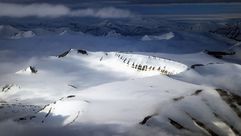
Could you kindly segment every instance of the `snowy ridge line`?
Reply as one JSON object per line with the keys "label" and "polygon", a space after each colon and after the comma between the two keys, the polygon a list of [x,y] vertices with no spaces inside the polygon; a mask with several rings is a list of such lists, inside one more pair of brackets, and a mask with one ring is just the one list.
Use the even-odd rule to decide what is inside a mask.
{"label": "snowy ridge line", "polygon": [[66,51],[59,55],[56,56],[59,58],[61,58],[66,56],[70,53],[74,52],[82,54],[88,55],[87,51],[86,50],[78,49],[70,49]]}
{"label": "snowy ridge line", "polygon": [[213,31],[208,31],[211,33],[217,34],[233,40],[239,42],[241,41],[241,34],[240,25],[240,21],[239,23],[231,24],[226,24],[225,26],[218,28],[217,29]]}
{"label": "snowy ridge line", "polygon": [[[214,117],[210,121],[205,119],[199,118],[195,115],[195,112],[193,113],[190,111],[194,110],[200,111],[200,109],[193,107],[195,109],[189,110],[182,109],[181,114],[186,117],[181,119],[179,117],[168,115],[165,116],[166,120],[166,124],[167,123],[173,127],[172,129],[176,131],[177,130],[177,134],[186,135],[193,135],[198,133],[199,135],[224,136],[228,135],[231,136],[239,136],[240,134],[240,128],[238,124],[235,124],[241,121],[240,120],[236,120],[234,124],[230,121],[228,121],[226,117],[221,114],[223,113],[218,112],[208,100],[207,102],[207,98],[205,95],[205,90],[197,90],[191,94],[183,96],[175,97],[172,99],[174,103],[178,105],[179,104],[185,101],[191,97],[196,97],[196,99],[200,97],[202,98],[201,101],[205,106],[207,106],[210,111],[210,115]],[[233,111],[240,119],[240,110],[237,106],[240,102],[240,96],[231,93],[226,90],[220,89],[214,89],[216,92],[220,97],[223,102],[225,102],[230,109],[228,110]],[[152,127],[156,125],[159,121],[158,119],[162,116],[157,113],[146,116],[141,122],[139,122],[140,125],[144,125],[148,127]],[[189,120],[191,124],[186,124],[188,120]],[[236,99],[231,99],[234,98]],[[239,113],[236,112],[238,111]],[[159,122],[162,123],[164,122]]]}
{"label": "snowy ridge line", "polygon": [[[70,49],[57,56],[58,58],[62,58],[64,57],[78,54],[87,56],[87,58],[81,58],[86,60],[88,62],[93,60],[88,59],[89,56],[89,58],[94,57],[94,58],[96,62],[94,63],[99,63],[103,65],[104,63],[101,62],[105,62],[106,66],[107,66],[113,63],[116,63],[116,58],[119,63],[121,64],[125,64],[126,65],[121,65],[121,67],[126,67],[126,66],[132,69],[134,69],[140,72],[150,72],[158,74],[169,75],[173,75],[178,74],[188,69],[188,66],[182,63],[168,59],[158,57],[142,55],[143,54],[137,54],[118,52],[92,52],[81,49]],[[114,67],[118,67],[117,65]]]}
{"label": "snowy ridge line", "polygon": [[115,53],[115,56],[119,59],[125,63],[129,66],[131,66],[131,68],[136,69],[139,71],[151,71],[160,72],[161,74],[168,75],[173,75],[178,74],[188,69],[189,68],[185,65],[181,63],[168,59],[152,56],[148,56],[136,54],[119,53]]}
{"label": "snowy ridge line", "polygon": [[13,84],[7,84],[1,87],[1,89],[2,87],[1,92],[7,92],[15,85]]}
{"label": "snowy ridge line", "polygon": [[2,93],[3,94],[13,91],[20,90],[21,88],[21,86],[19,85],[17,85],[13,83],[7,83],[9,84],[0,85],[0,97]]}
{"label": "snowy ridge line", "polygon": [[241,110],[237,107],[241,106],[241,97],[235,94],[222,89],[216,89],[216,90],[219,94],[220,96],[223,100],[224,101],[230,106],[240,119],[241,119]]}
{"label": "snowy ridge line", "polygon": [[19,75],[23,74],[21,75],[28,75],[35,74],[39,71],[35,68],[37,67],[31,66],[27,67],[27,68],[16,72],[16,74],[21,74]]}
{"label": "snowy ridge line", "polygon": [[[48,104],[47,104],[40,109],[36,112],[33,113],[26,116],[19,117],[14,121],[20,122],[25,121],[31,121],[29,120],[43,124],[52,125],[57,125],[66,126],[70,125],[76,121],[77,121],[78,117],[85,112],[86,107],[90,102],[86,100],[84,100],[80,97],[76,98],[76,96],[74,95],[68,95],[68,96],[60,98],[60,99]],[[62,116],[67,118],[62,122],[62,124],[55,124],[58,119],[58,116]]]}

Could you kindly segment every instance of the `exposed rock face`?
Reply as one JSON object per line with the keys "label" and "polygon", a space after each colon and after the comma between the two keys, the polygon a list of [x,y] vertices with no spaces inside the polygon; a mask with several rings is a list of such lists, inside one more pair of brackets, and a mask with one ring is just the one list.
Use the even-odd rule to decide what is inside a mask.
{"label": "exposed rock face", "polygon": [[86,50],[78,49],[77,52],[85,55],[89,55],[88,54]]}
{"label": "exposed rock face", "polygon": [[31,66],[29,67],[32,73],[36,74],[38,71],[35,67]]}
{"label": "exposed rock face", "polygon": [[240,23],[237,23],[233,24],[227,24],[224,26],[213,31],[210,31],[210,32],[218,34],[233,40],[240,42],[241,40],[241,34]]}
{"label": "exposed rock face", "polygon": [[223,56],[229,55],[233,55],[236,53],[234,52],[227,52],[217,51],[213,51],[205,50],[204,53],[205,53],[212,56],[220,59],[224,57]]}
{"label": "exposed rock face", "polygon": [[70,54],[68,53],[72,50],[71,49],[67,51],[66,51],[63,53],[57,56],[59,58],[64,57],[68,54]]}
{"label": "exposed rock face", "polygon": [[87,55],[88,55],[88,52],[86,50],[80,49],[76,50],[74,49],[70,49],[57,56],[59,58],[65,57],[66,56],[72,52],[76,52],[80,54]]}
{"label": "exposed rock face", "polygon": [[2,92],[6,92],[11,89],[14,85],[12,84],[8,84],[2,87]]}

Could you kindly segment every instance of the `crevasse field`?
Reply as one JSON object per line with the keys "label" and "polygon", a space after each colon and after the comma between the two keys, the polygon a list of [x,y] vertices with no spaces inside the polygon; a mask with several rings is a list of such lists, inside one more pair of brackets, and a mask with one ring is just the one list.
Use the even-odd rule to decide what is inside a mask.
{"label": "crevasse field", "polygon": [[[82,11],[69,11],[72,16],[64,17],[41,17],[32,17],[31,12],[29,17],[6,17],[4,13],[0,8],[0,38],[0,136],[26,136],[30,135],[37,136],[128,136],[241,136],[241,20],[236,17],[216,15],[212,17],[200,16],[194,16],[170,17],[143,15],[111,7],[91,12],[83,15]],[[13,6],[6,4],[0,4],[0,7]]]}

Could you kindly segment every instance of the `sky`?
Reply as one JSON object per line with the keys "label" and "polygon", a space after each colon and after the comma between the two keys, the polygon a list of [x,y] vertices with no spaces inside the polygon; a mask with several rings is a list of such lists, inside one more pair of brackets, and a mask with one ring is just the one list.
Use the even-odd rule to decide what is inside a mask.
{"label": "sky", "polygon": [[196,0],[20,0],[0,0],[0,2],[5,2],[22,3],[31,3],[36,2],[40,3],[44,2],[51,3],[79,3],[92,2],[99,3],[103,2],[112,3],[144,3],[148,4],[153,3],[157,4],[158,3],[202,3],[219,2],[241,2],[241,0],[198,0],[200,1]]}
{"label": "sky", "polygon": [[83,17],[106,18],[126,18],[133,17],[137,15],[159,15],[163,16],[176,15],[209,15],[234,16],[241,17],[241,0],[204,0],[200,1],[186,0],[101,0],[103,1],[97,0],[20,0],[0,0],[0,17],[20,18],[29,17],[38,17],[42,18],[49,17],[53,18],[58,17]]}

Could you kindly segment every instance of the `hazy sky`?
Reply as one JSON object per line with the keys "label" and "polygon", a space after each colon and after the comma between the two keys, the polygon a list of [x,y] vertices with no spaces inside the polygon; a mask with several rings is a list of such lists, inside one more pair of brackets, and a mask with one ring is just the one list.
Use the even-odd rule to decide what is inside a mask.
{"label": "hazy sky", "polygon": [[113,18],[119,18],[132,17],[135,15],[204,15],[211,15],[215,14],[222,15],[232,14],[232,16],[241,16],[241,0],[199,0],[201,1],[193,0],[101,0],[39,0],[0,0],[0,17],[15,17],[19,18],[32,16],[37,17],[60,17],[64,16],[83,17]]}
{"label": "hazy sky", "polygon": [[184,3],[204,3],[209,2],[207,3],[214,2],[241,2],[241,0],[0,0],[0,2],[6,2],[23,3],[29,3],[36,2],[43,3],[41,2],[54,3],[77,3],[90,2],[94,2],[98,3],[102,2],[111,3],[147,3],[145,4],[152,3]]}

